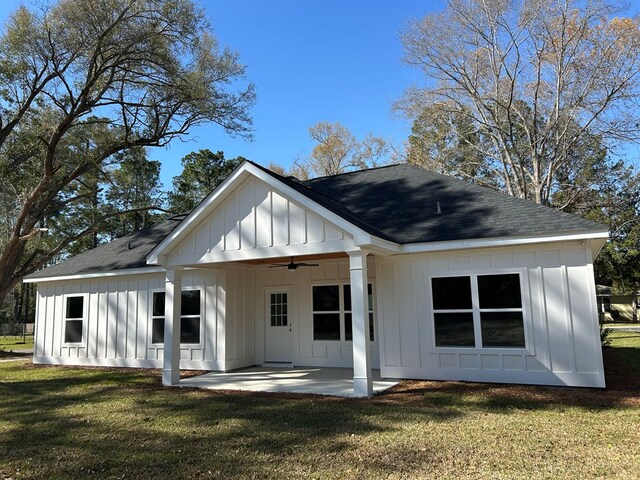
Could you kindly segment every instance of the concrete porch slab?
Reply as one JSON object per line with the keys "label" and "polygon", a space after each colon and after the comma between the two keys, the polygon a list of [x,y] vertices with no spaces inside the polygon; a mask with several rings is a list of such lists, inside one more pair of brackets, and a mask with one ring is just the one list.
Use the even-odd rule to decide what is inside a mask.
{"label": "concrete porch slab", "polygon": [[[219,390],[240,390],[262,392],[279,392],[313,394],[347,397],[353,396],[353,370],[346,368],[320,368],[316,367],[276,368],[252,367],[231,372],[211,372],[198,376],[180,380],[179,386]],[[397,381],[380,379],[379,370],[373,370],[373,386],[374,394],[379,393],[397,384]]]}

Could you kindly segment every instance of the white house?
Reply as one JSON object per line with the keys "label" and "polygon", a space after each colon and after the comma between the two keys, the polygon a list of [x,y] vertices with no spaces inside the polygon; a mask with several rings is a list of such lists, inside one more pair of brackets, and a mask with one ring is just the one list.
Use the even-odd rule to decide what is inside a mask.
{"label": "white house", "polygon": [[224,371],[265,364],[353,368],[354,395],[371,395],[371,369],[379,369],[382,377],[605,387],[592,262],[609,234],[603,226],[523,200],[406,164],[379,168],[304,181],[283,177],[250,162],[244,162],[190,214],[172,218],[151,228],[107,244],[27,277],[24,281],[38,283],[34,363],[162,368],[164,384],[177,384],[181,368]]}

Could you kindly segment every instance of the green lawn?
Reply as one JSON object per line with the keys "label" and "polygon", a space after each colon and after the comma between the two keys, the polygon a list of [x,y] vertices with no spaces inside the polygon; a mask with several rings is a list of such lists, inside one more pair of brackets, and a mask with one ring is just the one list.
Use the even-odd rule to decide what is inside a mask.
{"label": "green lawn", "polygon": [[5,350],[5,351],[17,349],[28,349],[33,347],[34,335],[28,335],[24,338],[24,342],[22,336],[0,336],[0,350]]}
{"label": "green lawn", "polygon": [[635,375],[640,376],[640,333],[635,332],[613,331],[609,335],[612,341],[612,346],[615,347],[615,351],[618,357],[634,371]]}
{"label": "green lawn", "polygon": [[608,390],[531,387],[443,382],[403,382],[389,393],[365,400],[289,395],[215,392],[162,388],[157,371],[33,366],[24,360],[0,363],[0,478],[292,478],[484,478],[488,479],[573,478],[640,478],[640,377],[625,362],[638,360],[640,334],[619,334],[613,337],[614,348],[604,349],[609,369],[615,367],[615,374],[631,382],[619,385],[611,381]]}

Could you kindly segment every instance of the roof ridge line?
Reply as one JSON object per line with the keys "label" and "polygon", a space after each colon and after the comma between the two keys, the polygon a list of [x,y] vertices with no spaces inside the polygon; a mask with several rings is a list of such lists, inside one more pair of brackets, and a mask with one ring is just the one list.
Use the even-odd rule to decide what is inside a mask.
{"label": "roof ridge line", "polygon": [[336,177],[359,173],[376,170],[393,167],[405,165],[408,163],[395,163],[391,164],[384,165],[368,168],[335,174],[329,175],[325,175],[304,180],[299,180],[302,182],[308,182],[320,179],[328,178],[332,178]]}

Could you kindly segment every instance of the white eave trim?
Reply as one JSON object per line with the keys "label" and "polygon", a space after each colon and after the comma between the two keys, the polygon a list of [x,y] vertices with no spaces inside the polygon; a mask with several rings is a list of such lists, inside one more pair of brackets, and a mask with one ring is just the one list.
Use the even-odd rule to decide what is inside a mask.
{"label": "white eave trim", "polygon": [[313,211],[339,228],[353,236],[354,243],[359,246],[376,245],[385,250],[395,253],[399,252],[399,245],[378,238],[368,233],[294,189],[250,163],[246,162],[227,178],[204,200],[161,242],[147,255],[147,264],[162,264],[161,257],[174,242],[178,240],[201,215],[220,199],[224,198],[228,192],[231,185],[247,174],[251,175],[271,186],[293,201]]}
{"label": "white eave trim", "polygon": [[530,237],[507,237],[480,239],[460,240],[436,242],[408,244],[401,245],[398,253],[401,254],[431,252],[498,247],[559,242],[578,241],[586,241],[598,239],[606,240],[609,236],[609,231],[601,231],[581,233],[571,233],[546,236]]}
{"label": "white eave trim", "polygon": [[35,283],[59,281],[79,280],[100,278],[111,277],[115,277],[136,275],[160,273],[164,273],[165,269],[160,266],[150,266],[148,267],[116,270],[100,272],[80,274],[45,277],[26,277],[23,279],[23,283]]}

